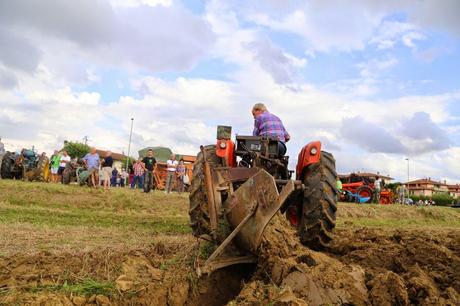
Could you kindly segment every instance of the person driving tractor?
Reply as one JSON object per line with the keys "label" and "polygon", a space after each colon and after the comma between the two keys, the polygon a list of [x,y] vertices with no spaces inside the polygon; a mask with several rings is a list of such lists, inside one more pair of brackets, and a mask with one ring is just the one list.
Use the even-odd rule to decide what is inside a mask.
{"label": "person driving tractor", "polygon": [[266,106],[262,103],[256,103],[252,109],[252,114],[254,118],[254,125],[253,136],[261,136],[266,137],[275,138],[280,141],[279,146],[279,154],[283,157],[287,150],[285,143],[290,140],[290,135],[286,130],[281,120],[275,115],[269,112]]}
{"label": "person driving tractor", "polygon": [[284,142],[288,142],[290,140],[290,136],[286,130],[281,120],[275,115],[269,112],[265,105],[262,103],[258,103],[253,106],[252,110],[252,114],[255,120],[254,125],[253,136],[263,136],[276,138],[280,141]]}

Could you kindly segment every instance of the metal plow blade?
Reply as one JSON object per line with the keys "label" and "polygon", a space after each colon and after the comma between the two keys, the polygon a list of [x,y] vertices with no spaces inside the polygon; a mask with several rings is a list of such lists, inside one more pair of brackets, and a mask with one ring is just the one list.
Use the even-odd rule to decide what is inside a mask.
{"label": "metal plow blade", "polygon": [[[233,230],[230,234],[206,261],[203,267],[197,269],[198,274],[209,273],[217,269],[230,265],[242,263],[257,262],[257,250],[260,244],[263,233],[267,225],[294,189],[294,184],[291,180],[283,189],[279,195],[274,178],[269,173],[264,170],[260,170],[237,189],[223,204],[227,219],[230,225]],[[234,240],[238,247],[248,253],[243,256],[224,257],[218,258],[223,252],[227,245]]]}

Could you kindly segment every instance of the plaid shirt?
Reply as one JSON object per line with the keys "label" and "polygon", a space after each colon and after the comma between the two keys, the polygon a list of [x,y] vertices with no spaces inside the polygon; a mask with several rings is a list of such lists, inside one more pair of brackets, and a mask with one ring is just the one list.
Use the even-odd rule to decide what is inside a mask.
{"label": "plaid shirt", "polygon": [[286,138],[290,137],[283,125],[283,124],[279,118],[273,114],[266,111],[255,117],[253,136],[262,136],[276,138],[280,141],[286,142]]}
{"label": "plaid shirt", "polygon": [[137,176],[142,176],[144,174],[144,170],[142,166],[142,163],[140,163],[136,162],[133,166],[134,170],[134,175]]}

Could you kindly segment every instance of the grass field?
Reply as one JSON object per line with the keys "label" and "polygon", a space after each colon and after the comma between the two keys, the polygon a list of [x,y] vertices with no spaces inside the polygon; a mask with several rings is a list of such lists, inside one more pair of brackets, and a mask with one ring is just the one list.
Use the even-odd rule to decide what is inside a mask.
{"label": "grass field", "polygon": [[[175,193],[168,195],[158,191],[147,194],[137,190],[115,188],[109,191],[97,190],[72,185],[68,186],[38,183],[26,183],[18,181],[0,180],[0,253],[5,254],[20,252],[68,250],[75,248],[91,248],[109,244],[113,248],[133,247],[147,244],[169,236],[179,237],[190,232],[187,213],[188,205],[187,194],[179,195]],[[361,227],[415,228],[419,227],[444,228],[460,228],[460,210],[443,207],[412,207],[392,205],[362,205],[339,203],[337,223],[338,228]]]}
{"label": "grass field", "polygon": [[0,179],[0,253],[29,252],[41,250],[54,251],[97,247],[108,244],[112,247],[132,247],[147,244],[169,235],[181,235],[189,232],[187,209],[187,194],[180,195],[176,194],[166,195],[161,192],[154,192],[146,195],[138,190],[122,189],[114,189],[107,192],[100,190],[94,190],[84,187],[37,183],[27,183]]}

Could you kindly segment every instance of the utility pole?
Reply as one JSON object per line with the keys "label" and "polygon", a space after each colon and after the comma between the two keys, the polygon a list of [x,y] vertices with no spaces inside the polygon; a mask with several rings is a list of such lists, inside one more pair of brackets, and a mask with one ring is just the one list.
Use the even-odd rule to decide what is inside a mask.
{"label": "utility pole", "polygon": [[89,141],[88,136],[84,136],[83,138],[85,146],[86,144],[87,146],[87,143],[88,139]]}
{"label": "utility pole", "polygon": [[134,118],[131,118],[131,127],[128,146],[128,151],[126,163],[126,170],[128,173],[128,166],[130,158],[130,148],[132,136],[133,124]]}
{"label": "utility pole", "polygon": [[407,180],[409,183],[410,179],[409,164],[409,158],[406,158],[407,164]]}
{"label": "utility pole", "polygon": [[406,188],[403,188],[402,204],[405,204],[405,191],[407,191],[407,198],[409,198],[409,183],[410,179],[409,168],[409,158],[405,158],[405,159],[407,162],[407,179]]}

